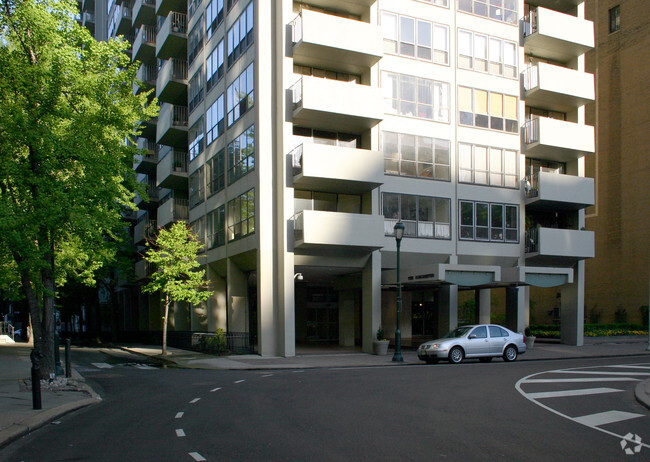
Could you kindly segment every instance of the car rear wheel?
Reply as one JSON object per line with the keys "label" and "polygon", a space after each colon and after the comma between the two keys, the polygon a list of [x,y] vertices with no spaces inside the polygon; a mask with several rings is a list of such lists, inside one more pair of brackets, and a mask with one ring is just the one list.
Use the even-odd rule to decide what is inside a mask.
{"label": "car rear wheel", "polygon": [[482,357],[478,359],[481,361],[479,362],[487,363],[491,361],[492,359],[492,357]]}
{"label": "car rear wheel", "polygon": [[515,346],[511,345],[510,345],[506,347],[506,348],[503,355],[503,359],[508,362],[515,361],[517,358],[518,352]]}
{"label": "car rear wheel", "polygon": [[463,350],[459,347],[453,347],[449,353],[449,354],[448,358],[450,363],[457,364],[463,361],[464,355]]}

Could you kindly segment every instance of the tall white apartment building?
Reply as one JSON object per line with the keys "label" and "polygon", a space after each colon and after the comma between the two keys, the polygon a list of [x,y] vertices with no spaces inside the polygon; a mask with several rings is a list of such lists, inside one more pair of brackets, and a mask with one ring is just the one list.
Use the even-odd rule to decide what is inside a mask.
{"label": "tall white apartment building", "polygon": [[[147,125],[138,145],[148,150],[134,167],[150,187],[152,201],[140,201],[133,232],[135,244],[142,245],[148,234],[177,220],[187,220],[206,246],[202,257],[214,295],[204,306],[176,306],[169,320],[173,331],[212,332],[218,328],[247,335],[258,354],[293,356],[297,343],[330,342],[369,350],[380,325],[390,338],[396,329],[396,244],[393,228],[399,220],[406,226],[400,254],[403,303],[400,328],[404,339],[435,337],[463,322],[490,322],[492,292],[505,291],[507,326],[520,332],[529,324],[529,286],[558,287],[562,294],[562,341],[580,346],[583,340],[584,298],[584,260],[594,256],[594,233],[584,229],[584,208],[594,204],[594,181],[584,176],[584,157],[594,153],[594,128],[585,124],[584,105],[594,99],[594,76],[584,72],[584,53],[594,46],[593,24],[585,19],[582,0],[191,0],[136,0],[100,4],[107,16],[106,36],[130,35],[133,59],[141,61],[142,87],[155,86],[161,109],[158,119]],[[124,329],[159,330],[160,304],[157,298],[139,293],[137,288],[123,291]],[[473,291],[476,302],[476,319],[458,319],[458,291]],[[145,261],[135,263],[140,282],[148,277]]]}

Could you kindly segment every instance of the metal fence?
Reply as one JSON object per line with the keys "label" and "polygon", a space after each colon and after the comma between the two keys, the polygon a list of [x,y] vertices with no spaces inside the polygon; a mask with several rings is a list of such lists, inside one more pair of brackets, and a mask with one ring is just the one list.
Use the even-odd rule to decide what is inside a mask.
{"label": "metal fence", "polygon": [[6,335],[14,339],[14,326],[10,323],[7,321],[1,321],[0,324],[0,335]]}
{"label": "metal fence", "polygon": [[193,349],[210,353],[228,353],[243,354],[252,352],[249,333],[245,332],[223,332],[219,333],[192,333],[191,345]]}

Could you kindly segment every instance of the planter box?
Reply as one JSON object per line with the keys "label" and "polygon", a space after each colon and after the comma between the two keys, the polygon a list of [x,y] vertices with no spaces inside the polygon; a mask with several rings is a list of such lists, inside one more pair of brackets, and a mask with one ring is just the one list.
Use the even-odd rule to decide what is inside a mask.
{"label": "planter box", "polygon": [[379,341],[374,341],[373,344],[373,354],[378,355],[387,355],[389,343],[389,340],[383,340]]}

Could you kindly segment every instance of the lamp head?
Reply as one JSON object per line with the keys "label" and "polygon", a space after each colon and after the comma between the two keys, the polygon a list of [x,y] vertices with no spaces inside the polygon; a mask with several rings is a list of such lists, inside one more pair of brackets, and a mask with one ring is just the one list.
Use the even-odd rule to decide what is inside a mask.
{"label": "lamp head", "polygon": [[400,221],[395,224],[394,229],[395,238],[397,242],[401,241],[403,237],[405,228],[404,224]]}

